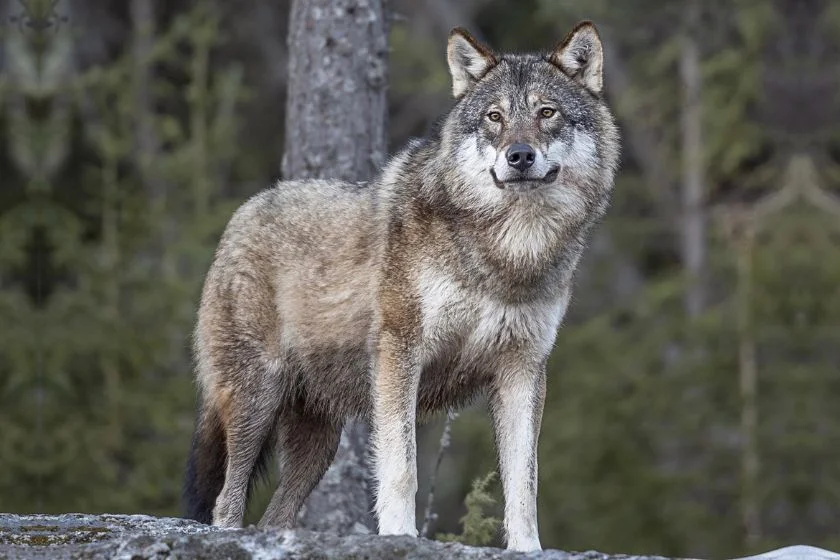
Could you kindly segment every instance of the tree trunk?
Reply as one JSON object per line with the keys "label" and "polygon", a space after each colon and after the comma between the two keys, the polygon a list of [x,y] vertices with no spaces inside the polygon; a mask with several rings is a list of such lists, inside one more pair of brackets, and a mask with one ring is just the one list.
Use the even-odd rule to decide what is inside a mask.
{"label": "tree trunk", "polygon": [[[352,181],[368,181],[384,162],[386,147],[387,22],[381,0],[293,0],[289,28],[289,76],[286,118],[286,137],[282,171],[285,178],[336,178]],[[370,507],[365,460],[368,436],[366,423],[354,420],[346,426],[335,461],[306,503],[299,517],[300,526],[314,530],[339,532],[343,534],[376,530]]]}
{"label": "tree trunk", "polygon": [[688,283],[685,295],[685,309],[688,317],[693,318],[701,313],[706,303],[704,272],[706,264],[706,225],[703,206],[705,178],[703,150],[700,58],[696,30],[700,7],[697,0],[690,0],[686,13],[687,31],[683,40],[679,65],[683,93],[681,129],[682,135],[682,222],[681,251],[684,268]]}
{"label": "tree trunk", "polygon": [[338,178],[351,181],[367,180],[381,167],[386,153],[385,126],[386,111],[387,53],[386,23],[381,0],[295,0],[292,4],[289,28],[289,81],[286,118],[286,141],[282,170],[285,178]]}
{"label": "tree trunk", "polygon": [[140,173],[151,200],[159,205],[166,194],[165,189],[156,167],[160,146],[153,124],[154,113],[152,94],[152,75],[151,60],[154,41],[155,23],[153,0],[131,0],[130,11],[132,23],[132,93],[134,108],[134,139],[135,155]]}
{"label": "tree trunk", "polygon": [[739,354],[739,383],[741,402],[741,461],[742,479],[741,512],[747,550],[751,550],[760,542],[761,536],[760,502],[758,481],[759,471],[757,386],[758,382],[756,351],[751,315],[752,295],[752,258],[754,231],[752,223],[747,221],[739,235],[737,250],[738,289],[737,298],[737,322]]}

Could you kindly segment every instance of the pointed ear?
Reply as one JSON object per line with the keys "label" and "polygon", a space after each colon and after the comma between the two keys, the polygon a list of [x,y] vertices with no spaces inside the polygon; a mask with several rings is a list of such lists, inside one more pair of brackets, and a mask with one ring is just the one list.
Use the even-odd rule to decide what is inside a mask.
{"label": "pointed ear", "polygon": [[596,27],[590,21],[583,21],[576,26],[550,56],[551,61],[558,66],[569,76],[575,79],[596,95],[601,93],[603,89],[603,50],[601,41]]}
{"label": "pointed ear", "polygon": [[450,32],[447,49],[447,58],[452,81],[452,89],[453,95],[456,99],[461,97],[498,62],[490,50],[482,45],[465,30],[461,28],[455,28]]}

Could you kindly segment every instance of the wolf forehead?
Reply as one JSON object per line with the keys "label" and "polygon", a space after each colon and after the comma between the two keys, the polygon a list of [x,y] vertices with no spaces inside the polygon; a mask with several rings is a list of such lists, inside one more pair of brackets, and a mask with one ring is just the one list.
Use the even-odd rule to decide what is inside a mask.
{"label": "wolf forehead", "polygon": [[498,62],[475,85],[469,94],[462,98],[454,110],[464,115],[471,115],[475,118],[469,120],[470,129],[478,126],[488,109],[494,105],[503,104],[515,112],[528,109],[529,99],[534,97],[555,105],[569,123],[588,131],[594,130],[597,123],[597,109],[604,102],[577,83],[554,64],[548,60],[548,55],[538,54],[504,54],[498,56]]}

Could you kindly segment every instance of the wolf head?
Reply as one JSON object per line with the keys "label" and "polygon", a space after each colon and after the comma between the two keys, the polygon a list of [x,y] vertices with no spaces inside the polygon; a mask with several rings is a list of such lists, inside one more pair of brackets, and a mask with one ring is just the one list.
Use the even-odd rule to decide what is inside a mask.
{"label": "wolf head", "polygon": [[550,52],[530,54],[498,54],[481,44],[463,29],[457,28],[450,33],[447,52],[453,94],[457,101],[443,124],[440,138],[450,160],[455,158],[459,193],[453,193],[464,205],[488,207],[523,198],[549,200],[577,206],[580,211],[600,188],[605,197],[611,187],[618,156],[618,138],[613,119],[602,97],[603,50],[597,30],[590,22],[583,22],[574,28],[562,43]]}

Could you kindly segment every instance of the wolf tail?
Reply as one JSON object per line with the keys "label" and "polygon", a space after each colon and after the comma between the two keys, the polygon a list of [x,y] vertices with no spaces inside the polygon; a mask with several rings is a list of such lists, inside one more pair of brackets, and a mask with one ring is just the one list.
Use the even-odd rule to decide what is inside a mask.
{"label": "wolf tail", "polygon": [[217,498],[224,484],[227,456],[227,448],[224,430],[219,413],[211,406],[203,406],[199,413],[188,456],[183,495],[186,517],[207,524],[212,524],[212,512]]}

